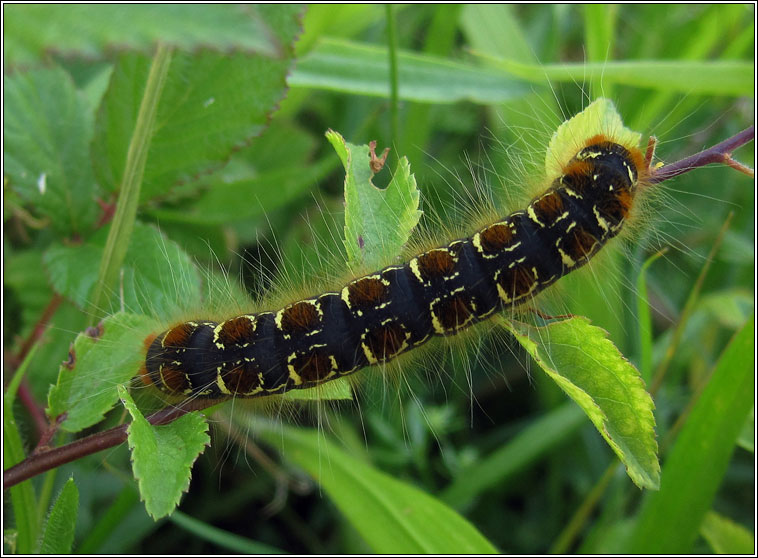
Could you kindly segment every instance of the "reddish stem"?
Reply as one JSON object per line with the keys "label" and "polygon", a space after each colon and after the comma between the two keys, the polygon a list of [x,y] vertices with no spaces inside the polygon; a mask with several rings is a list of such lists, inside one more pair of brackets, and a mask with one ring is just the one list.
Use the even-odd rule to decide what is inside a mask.
{"label": "reddish stem", "polygon": [[41,439],[50,426],[43,409],[35,399],[30,387],[28,380],[24,378],[21,383],[18,390],[18,397],[22,404],[27,410],[31,417],[35,426],[37,433],[38,439]]}
{"label": "reddish stem", "polygon": [[[63,297],[60,294],[54,293],[45,309],[29,335],[24,341],[15,359],[16,368],[24,359],[33,345],[40,339],[48,323],[63,301]],[[10,378],[5,378],[6,383]]]}
{"label": "reddish stem", "polygon": [[[115,446],[126,440],[128,424],[124,424],[109,430],[76,441],[61,447],[33,454],[4,472],[4,489],[51,469],[80,458]],[[723,163],[736,168],[731,157],[731,152],[754,138],[754,125],[732,137],[699,153],[663,167],[652,173],[648,183],[655,184],[710,163]],[[147,417],[148,421],[154,425],[168,424],[190,411],[203,409],[216,404],[218,400],[193,400],[184,402],[178,406],[166,408]]]}
{"label": "reddish stem", "polygon": [[[120,444],[126,440],[128,424],[123,424],[109,430],[91,435],[60,447],[33,454],[14,466],[4,471],[4,490],[32,477],[62,465]],[[171,422],[191,411],[203,409],[219,402],[215,400],[194,400],[184,402],[177,406],[167,407],[145,418],[153,425],[163,425]]]}
{"label": "reddish stem", "polygon": [[755,135],[755,127],[751,126],[734,136],[710,148],[691,156],[671,164],[665,166],[652,173],[648,181],[649,185],[659,183],[699,167],[712,163],[723,163],[734,168],[734,161],[731,156],[732,152],[739,147],[754,139]]}

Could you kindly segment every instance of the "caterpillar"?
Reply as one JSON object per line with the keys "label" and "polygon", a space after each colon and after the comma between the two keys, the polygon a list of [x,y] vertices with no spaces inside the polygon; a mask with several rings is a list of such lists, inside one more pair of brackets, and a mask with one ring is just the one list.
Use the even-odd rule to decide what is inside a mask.
{"label": "caterpillar", "polygon": [[[525,209],[514,212],[468,236],[419,254],[401,265],[392,265],[351,281],[337,290],[294,302],[278,310],[239,315],[219,323],[202,319],[186,321],[146,340],[147,350],[141,378],[167,395],[198,398],[259,397],[310,388],[353,373],[367,366],[384,364],[436,337],[453,335],[503,310],[523,304],[570,272],[584,265],[611,239],[618,234],[629,217],[636,192],[646,184],[652,154],[644,155],[638,146],[640,136],[624,128],[610,100],[599,99],[557,129],[547,155],[559,171],[546,190],[530,201]],[[578,125],[589,123],[599,132],[580,143],[573,153],[563,147]]]}

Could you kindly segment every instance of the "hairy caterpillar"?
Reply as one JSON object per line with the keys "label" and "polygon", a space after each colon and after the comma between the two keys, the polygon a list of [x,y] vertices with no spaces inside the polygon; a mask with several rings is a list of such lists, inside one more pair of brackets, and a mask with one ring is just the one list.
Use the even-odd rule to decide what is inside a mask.
{"label": "hairy caterpillar", "polygon": [[[295,302],[276,311],[240,315],[220,323],[203,320],[184,321],[150,340],[141,378],[170,395],[218,399],[231,396],[256,397],[313,387],[372,365],[384,363],[428,341],[432,336],[450,336],[504,308],[521,304],[586,262],[620,231],[631,210],[636,191],[645,184],[649,164],[638,147],[639,135],[625,129],[611,102],[600,98],[556,131],[547,156],[560,171],[547,189],[525,207],[467,237],[418,255],[403,265],[394,265],[352,281],[338,290]],[[574,154],[561,144],[579,125],[588,125],[598,132],[582,142]]]}

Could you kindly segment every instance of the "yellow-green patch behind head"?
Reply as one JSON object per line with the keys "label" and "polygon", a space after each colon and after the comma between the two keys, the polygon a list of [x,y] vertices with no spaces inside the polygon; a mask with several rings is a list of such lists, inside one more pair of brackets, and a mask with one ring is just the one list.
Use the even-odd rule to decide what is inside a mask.
{"label": "yellow-green patch behind head", "polygon": [[563,168],[578,152],[590,138],[601,134],[607,136],[611,140],[630,149],[638,147],[641,139],[641,134],[626,128],[612,101],[605,98],[599,98],[593,102],[581,112],[561,124],[551,138],[546,154],[545,165],[547,178],[551,181],[563,174]]}

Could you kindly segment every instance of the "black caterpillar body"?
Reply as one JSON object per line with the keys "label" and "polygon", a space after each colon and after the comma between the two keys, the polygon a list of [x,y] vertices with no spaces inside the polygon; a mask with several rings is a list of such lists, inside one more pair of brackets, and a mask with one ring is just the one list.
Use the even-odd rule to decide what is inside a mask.
{"label": "black caterpillar body", "polygon": [[608,241],[617,234],[628,216],[639,181],[647,170],[641,153],[599,135],[588,140],[546,192],[531,201],[525,210],[517,211],[468,237],[418,255],[403,265],[394,265],[352,281],[340,290],[293,303],[277,311],[241,315],[220,323],[201,320],[183,322],[155,337],[147,351],[143,379],[168,394],[187,397],[221,398],[262,396],[315,386],[368,366],[387,362],[437,336],[450,336],[500,310],[522,303],[586,262]]}

